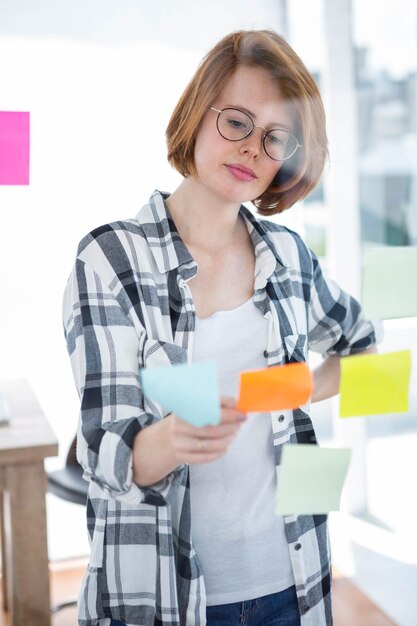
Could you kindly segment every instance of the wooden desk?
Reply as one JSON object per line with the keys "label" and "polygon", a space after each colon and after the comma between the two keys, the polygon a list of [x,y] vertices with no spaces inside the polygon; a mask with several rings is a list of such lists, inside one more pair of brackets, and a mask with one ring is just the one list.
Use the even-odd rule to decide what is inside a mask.
{"label": "wooden desk", "polygon": [[10,408],[10,425],[0,426],[0,486],[2,505],[1,510],[2,532],[3,607],[11,612],[11,626],[50,626],[49,566],[47,544],[46,507],[45,496],[47,483],[44,467],[44,457],[56,456],[58,451],[58,443],[27,381],[23,380],[0,381],[0,393],[5,394]]}

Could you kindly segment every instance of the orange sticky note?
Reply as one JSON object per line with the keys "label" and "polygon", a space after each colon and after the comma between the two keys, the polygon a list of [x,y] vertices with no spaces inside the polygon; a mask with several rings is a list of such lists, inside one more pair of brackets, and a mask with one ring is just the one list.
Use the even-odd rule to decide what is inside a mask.
{"label": "orange sticky note", "polygon": [[256,412],[291,409],[301,406],[307,402],[311,396],[313,387],[312,373],[306,363],[292,363],[284,366],[276,366],[254,371],[242,372],[240,376],[240,391],[237,406],[239,410],[246,412]]}

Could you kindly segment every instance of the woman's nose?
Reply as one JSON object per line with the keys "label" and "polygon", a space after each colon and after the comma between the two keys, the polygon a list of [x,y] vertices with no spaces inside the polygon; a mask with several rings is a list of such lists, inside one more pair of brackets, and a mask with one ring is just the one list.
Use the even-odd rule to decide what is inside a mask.
{"label": "woman's nose", "polygon": [[263,136],[265,131],[261,128],[255,127],[250,135],[241,141],[241,147],[240,152],[243,154],[250,152],[252,156],[259,156],[261,152],[262,148]]}

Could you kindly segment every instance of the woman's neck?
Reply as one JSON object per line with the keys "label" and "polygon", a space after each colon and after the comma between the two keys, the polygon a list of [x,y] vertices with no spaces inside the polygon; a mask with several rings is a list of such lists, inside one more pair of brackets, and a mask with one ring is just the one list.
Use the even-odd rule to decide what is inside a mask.
{"label": "woman's neck", "polygon": [[211,250],[222,248],[231,244],[242,234],[242,222],[238,219],[239,205],[222,201],[217,197],[212,195],[193,178],[188,178],[183,180],[179,187],[170,195],[167,201],[167,205],[180,235],[185,244],[189,246],[196,246]]}

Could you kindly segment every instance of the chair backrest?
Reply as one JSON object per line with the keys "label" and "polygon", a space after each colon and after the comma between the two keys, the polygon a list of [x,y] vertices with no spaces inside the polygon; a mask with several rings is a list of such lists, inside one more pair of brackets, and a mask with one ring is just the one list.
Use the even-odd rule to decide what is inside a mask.
{"label": "chair backrest", "polygon": [[79,466],[78,459],[77,461],[76,453],[77,435],[75,435],[69,447],[66,459],[66,466]]}
{"label": "chair backrest", "polygon": [[76,435],[71,443],[67,454],[65,468],[47,473],[48,485],[48,491],[64,500],[78,504],[86,505],[88,490],[88,483],[83,477],[83,469],[77,460],[76,455]]}

